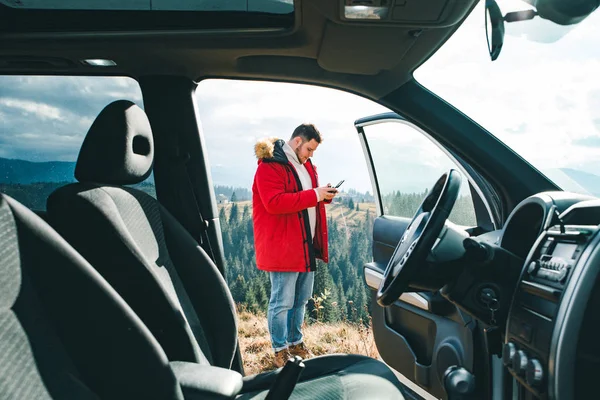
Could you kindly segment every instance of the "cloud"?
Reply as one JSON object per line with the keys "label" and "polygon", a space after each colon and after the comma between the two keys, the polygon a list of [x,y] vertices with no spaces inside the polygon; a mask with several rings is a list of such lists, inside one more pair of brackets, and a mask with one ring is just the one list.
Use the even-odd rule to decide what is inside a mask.
{"label": "cloud", "polygon": [[581,146],[597,147],[600,148],[600,137],[592,136],[591,137],[587,137],[585,138],[579,139],[573,142],[573,144]]}
{"label": "cloud", "polygon": [[[596,43],[600,32],[600,13],[596,12],[571,30],[559,40],[551,44],[534,43],[521,35],[506,35],[502,52],[496,61],[491,62],[488,55],[483,24],[483,2],[480,2],[467,21],[457,32],[434,56],[415,72],[415,79],[463,112],[488,130],[539,169],[589,166],[596,165],[600,155],[598,147],[582,148],[581,143],[590,142],[589,135],[598,135],[598,122],[600,118],[600,82],[597,78],[597,72],[600,68],[600,51]],[[529,22],[506,24],[507,33],[518,25],[521,32]],[[554,35],[554,31],[547,34]]]}
{"label": "cloud", "polygon": [[118,99],[130,99],[142,105],[141,92],[137,83],[132,78],[114,77],[65,77],[59,76],[51,77],[29,76],[0,76],[0,157],[17,158],[35,161],[75,161],[85,134],[100,111],[111,102]]}
{"label": "cloud", "polygon": [[61,112],[60,108],[55,107],[44,104],[31,101],[27,101],[16,99],[4,98],[0,100],[0,106],[15,110],[16,112],[20,112],[24,115],[29,117],[31,113],[33,116],[42,120],[64,120],[64,117]]}
{"label": "cloud", "polygon": [[316,86],[283,83],[217,80],[201,81],[196,91],[199,111],[211,165],[223,165],[233,167],[249,188],[256,166],[256,159],[253,152],[253,145],[260,138],[274,136],[287,139],[298,125],[304,122],[314,123],[324,137],[324,141],[315,153],[314,161],[318,166],[322,184],[346,179],[345,187],[371,191],[369,175],[357,132],[353,124],[356,119],[370,115],[390,111],[384,107],[364,98],[340,91]]}

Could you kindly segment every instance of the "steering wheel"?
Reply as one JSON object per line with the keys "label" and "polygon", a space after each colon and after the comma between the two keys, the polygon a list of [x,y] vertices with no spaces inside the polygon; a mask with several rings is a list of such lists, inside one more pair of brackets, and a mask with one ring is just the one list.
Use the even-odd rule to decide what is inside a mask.
{"label": "steering wheel", "polygon": [[462,181],[461,175],[457,170],[451,169],[438,179],[431,191],[422,202],[398,243],[384,273],[384,277],[381,282],[377,294],[377,303],[382,306],[391,306],[409,287],[411,282],[417,275],[419,266],[422,266],[435,243],[457,199]]}

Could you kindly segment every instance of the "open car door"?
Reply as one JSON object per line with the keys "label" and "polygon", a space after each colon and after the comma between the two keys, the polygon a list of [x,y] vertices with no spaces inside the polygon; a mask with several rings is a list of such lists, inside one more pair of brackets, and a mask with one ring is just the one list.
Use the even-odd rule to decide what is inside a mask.
{"label": "open car door", "polygon": [[[476,322],[460,311],[437,292],[404,292],[391,306],[383,307],[377,303],[377,292],[392,254],[424,197],[437,179],[451,168],[458,169],[463,176],[460,193],[448,220],[467,230],[477,226],[476,210],[482,201],[465,175],[463,166],[424,132],[395,113],[387,113],[361,119],[355,122],[370,172],[378,214],[373,227],[373,260],[364,266],[364,277],[370,291],[373,330],[376,344],[381,357],[386,363],[401,375],[400,380],[424,398],[447,398],[443,383],[444,372],[451,366],[458,365],[472,372],[478,367],[473,340]],[[479,357],[485,357],[477,352]]]}

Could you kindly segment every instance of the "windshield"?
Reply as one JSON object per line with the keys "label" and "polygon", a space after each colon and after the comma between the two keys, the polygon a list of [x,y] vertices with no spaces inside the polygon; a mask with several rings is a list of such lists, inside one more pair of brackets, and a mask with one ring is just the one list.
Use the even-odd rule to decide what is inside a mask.
{"label": "windshield", "polygon": [[[480,1],[469,17],[451,38],[426,62],[415,73],[415,79],[488,130],[564,190],[600,196],[600,45],[600,12],[596,11],[578,25],[562,26],[540,19],[505,24],[506,33],[501,53],[496,61],[490,61],[486,40],[484,12],[484,1]],[[497,1],[503,13],[531,8],[524,1]]]}

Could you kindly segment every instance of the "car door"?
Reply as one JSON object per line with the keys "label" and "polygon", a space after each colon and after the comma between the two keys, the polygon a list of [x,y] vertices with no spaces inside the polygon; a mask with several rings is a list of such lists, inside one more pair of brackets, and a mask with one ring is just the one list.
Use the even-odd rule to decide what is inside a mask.
{"label": "car door", "polygon": [[437,293],[427,292],[415,292],[405,293],[390,307],[380,307],[376,300],[376,294],[388,262],[399,240],[424,196],[438,178],[452,167],[463,173],[461,193],[448,220],[469,230],[477,229],[477,215],[485,215],[487,205],[466,175],[464,166],[422,131],[395,113],[387,113],[357,120],[355,126],[358,131],[370,172],[378,214],[374,224],[373,235],[372,261],[363,267],[365,281],[370,291],[370,300],[374,338],[381,357],[386,363],[399,373],[402,381],[423,397],[447,398],[443,386],[443,375],[447,368],[453,365],[461,365],[471,372],[477,363],[473,340],[476,323]]}

